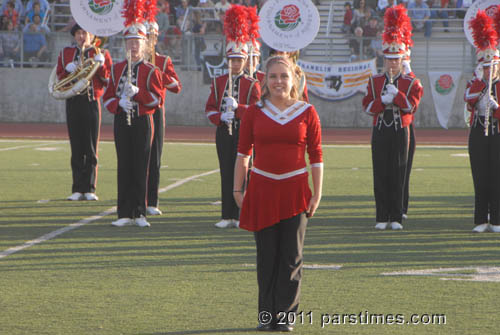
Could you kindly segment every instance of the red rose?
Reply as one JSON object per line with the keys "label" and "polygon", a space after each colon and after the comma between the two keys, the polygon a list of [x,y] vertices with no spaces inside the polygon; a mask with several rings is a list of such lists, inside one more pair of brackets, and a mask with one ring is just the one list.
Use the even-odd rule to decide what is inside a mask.
{"label": "red rose", "polygon": [[287,5],[281,10],[280,15],[281,20],[285,23],[288,24],[296,23],[297,20],[300,16],[300,12],[298,7],[294,5]]}
{"label": "red rose", "polygon": [[453,80],[451,76],[449,75],[442,75],[438,80],[439,86],[444,89],[447,89],[451,88],[453,84]]}
{"label": "red rose", "polygon": [[101,7],[103,7],[109,5],[111,2],[111,0],[94,0],[95,3]]}

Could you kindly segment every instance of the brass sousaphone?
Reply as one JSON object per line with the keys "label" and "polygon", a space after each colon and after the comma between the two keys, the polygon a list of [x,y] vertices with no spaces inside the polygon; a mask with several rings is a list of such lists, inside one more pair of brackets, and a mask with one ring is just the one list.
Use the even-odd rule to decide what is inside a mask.
{"label": "brass sousaphone", "polygon": [[[99,47],[102,41],[97,36],[106,37],[119,33],[124,27],[123,22],[125,21],[121,15],[121,9],[123,5],[123,0],[70,0],[70,7],[72,15],[77,23],[85,30],[96,36],[92,46],[95,48],[98,54],[100,52]],[[83,62],[78,66],[77,70],[65,78],[59,81],[56,74],[57,64],[53,69],[49,78],[48,88],[50,95],[57,99],[66,99],[79,94],[86,90],[90,84],[93,76],[99,68],[100,64],[89,58]]]}

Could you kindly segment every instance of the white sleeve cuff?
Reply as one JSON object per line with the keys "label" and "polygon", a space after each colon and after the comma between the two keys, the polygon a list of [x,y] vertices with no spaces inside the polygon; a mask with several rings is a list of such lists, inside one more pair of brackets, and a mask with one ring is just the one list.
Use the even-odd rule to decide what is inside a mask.
{"label": "white sleeve cuff", "polygon": [[237,155],[238,156],[242,156],[244,158],[249,158],[250,156],[251,155],[246,155],[238,152]]}
{"label": "white sleeve cuff", "polygon": [[319,163],[314,163],[309,166],[313,167],[323,167],[323,162]]}

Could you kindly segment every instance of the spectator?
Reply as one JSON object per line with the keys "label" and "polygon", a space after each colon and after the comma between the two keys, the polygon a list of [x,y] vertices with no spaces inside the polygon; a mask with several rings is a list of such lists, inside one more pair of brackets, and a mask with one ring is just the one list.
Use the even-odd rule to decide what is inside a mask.
{"label": "spectator", "polygon": [[366,43],[364,43],[363,36],[363,29],[360,27],[356,27],[354,31],[354,37],[350,39],[349,43],[350,47],[351,54],[350,59],[351,62],[360,60],[364,57],[362,57],[366,52]]}
{"label": "spectator", "polygon": [[371,8],[366,6],[366,0],[360,0],[359,5],[359,7],[355,8],[353,14],[352,28],[350,29],[354,29],[357,27],[363,27],[368,21],[368,20],[371,16],[375,16],[374,10]]}
{"label": "spectator", "polygon": [[384,57],[382,43],[382,30],[378,30],[376,38],[371,40],[370,42],[370,46],[368,52],[369,56],[376,57],[376,64],[377,68],[381,68],[383,67]]}
{"label": "spectator", "polygon": [[344,15],[344,20],[342,25],[341,30],[343,33],[349,33],[351,32],[351,28],[353,17],[353,13],[351,8],[351,4],[348,2],[347,1],[344,5],[345,12]]}
{"label": "spectator", "polygon": [[201,52],[205,50],[206,46],[204,39],[202,35],[204,35],[206,31],[207,23],[202,21],[201,14],[199,11],[195,11],[193,17],[193,22],[192,31],[195,35],[194,40],[194,56],[197,67],[197,69],[201,71],[202,67],[201,66]]}
{"label": "spectator", "polygon": [[468,8],[471,6],[474,1],[475,0],[457,0],[456,4],[456,8],[460,8],[461,10],[456,12],[458,13],[456,14],[458,18],[462,18],[463,19]]}
{"label": "spectator", "polygon": [[40,8],[42,12],[47,13],[47,12],[50,8],[49,2],[46,0],[29,0],[26,5],[26,9],[25,13],[27,13],[34,8],[34,6],[37,2],[40,6]]}
{"label": "spectator", "polygon": [[[42,24],[41,19],[39,15],[35,14],[33,17],[33,21],[32,23],[35,23],[37,27],[37,32],[44,33],[50,33],[50,29],[49,28],[46,24]],[[29,23],[23,28],[23,33],[25,33],[29,31],[31,23]]]}
{"label": "spectator", "polygon": [[408,13],[412,21],[413,26],[416,31],[420,31],[424,30],[424,37],[431,37],[432,25],[429,19],[431,14],[428,5],[422,0],[414,0],[414,2],[410,2],[408,6]]}
{"label": "spectator", "polygon": [[156,23],[158,24],[159,32],[157,47],[158,51],[163,54],[166,47],[165,43],[164,43],[166,35],[166,33],[168,30],[170,25],[169,18],[164,5],[169,3],[161,1],[157,3],[158,8],[158,12],[156,16],[155,17]]}
{"label": "spectator", "polygon": [[390,8],[395,6],[396,4],[397,6],[397,1],[395,0],[379,0],[376,8],[379,16],[382,17],[384,16],[386,8]]}
{"label": "spectator", "polygon": [[220,14],[220,12],[224,12],[231,7],[231,2],[230,4],[228,0],[221,0],[215,4],[215,8]]}
{"label": "spectator", "polygon": [[[440,18],[445,19],[443,22],[443,27],[445,27],[445,32],[448,32],[449,23],[447,20],[449,15],[447,10],[431,10],[431,14],[430,18],[432,19],[436,19]],[[434,8],[447,9],[449,0],[428,0],[428,5],[430,8]],[[431,28],[433,23],[433,21],[429,21],[431,24]]]}
{"label": "spectator", "polygon": [[46,12],[41,10],[41,7],[39,2],[35,2],[30,10],[26,12],[25,25],[27,25],[32,22],[34,22],[33,20],[33,16],[36,15],[38,15],[43,22]]}
{"label": "spectator", "polygon": [[14,1],[9,1],[6,6],[6,8],[3,12],[3,17],[7,20],[11,21],[14,26],[14,28],[17,28],[19,24],[19,12],[15,9],[15,5]]}
{"label": "spectator", "polygon": [[0,62],[9,61],[11,67],[13,67],[15,61],[20,61],[20,44],[19,35],[14,26],[12,20],[6,21],[6,31],[0,33]]}
{"label": "spectator", "polygon": [[72,16],[70,9],[69,0],[53,0],[54,7],[53,17],[51,21],[54,23],[54,26],[57,31],[66,32],[70,32],[71,28],[77,23]]}
{"label": "spectator", "polygon": [[24,9],[23,2],[22,4],[21,0],[3,0],[3,3],[1,9],[2,16],[7,7],[7,6],[9,2],[13,2],[15,11],[17,12],[19,17],[23,17],[25,12]]}
{"label": "spectator", "polygon": [[188,1],[186,0],[181,0],[181,5],[177,7],[175,7],[176,19],[177,21],[175,22],[179,22],[179,18],[183,20],[186,13],[189,7],[188,5]]}
{"label": "spectator", "polygon": [[23,33],[23,37],[24,43],[23,42],[24,50],[24,61],[28,60],[32,62],[37,61],[48,61],[47,45],[46,40],[44,34],[40,33],[39,30],[40,29],[36,23],[30,23],[28,31]]}
{"label": "spectator", "polygon": [[168,50],[168,54],[173,56],[171,57],[175,59],[180,59],[181,55],[182,30],[181,29],[182,22],[184,17],[182,16],[177,19],[177,24],[173,28],[169,29],[169,33],[165,40],[165,44]]}
{"label": "spectator", "polygon": [[374,15],[374,17],[370,17],[368,24],[363,27],[363,36],[365,37],[369,37],[373,38],[377,36],[377,33],[379,29],[377,16],[376,18]]}

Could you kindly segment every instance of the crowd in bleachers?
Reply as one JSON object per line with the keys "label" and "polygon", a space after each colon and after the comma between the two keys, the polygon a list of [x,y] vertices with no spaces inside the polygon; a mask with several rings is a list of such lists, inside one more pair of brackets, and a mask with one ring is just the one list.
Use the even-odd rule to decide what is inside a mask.
{"label": "crowd in bleachers", "polygon": [[437,25],[439,20],[444,32],[448,32],[449,24],[448,20],[455,18],[463,18],[467,9],[475,0],[355,0],[352,2],[346,2],[344,6],[344,19],[340,29],[342,33],[348,35],[351,54],[351,61],[355,61],[372,57],[377,57],[377,63],[382,62],[381,44],[380,40],[383,27],[383,19],[385,11],[387,8],[402,4],[408,9],[408,14],[412,20],[414,33],[422,32],[425,37],[430,37],[432,33],[432,27]]}

